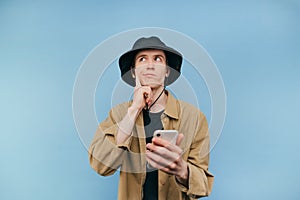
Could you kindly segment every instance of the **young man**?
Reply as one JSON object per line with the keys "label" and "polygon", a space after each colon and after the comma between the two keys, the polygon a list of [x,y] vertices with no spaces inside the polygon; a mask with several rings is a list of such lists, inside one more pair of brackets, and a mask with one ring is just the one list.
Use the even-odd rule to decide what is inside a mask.
{"label": "young man", "polygon": [[[175,200],[199,198],[210,194],[213,182],[213,175],[208,171],[209,155],[209,139],[208,126],[205,116],[195,107],[185,102],[176,99],[164,88],[176,80],[180,75],[182,57],[180,53],[164,44],[158,37],[139,38],[134,44],[132,49],[121,56],[119,60],[119,64],[123,80],[134,88],[133,100],[113,107],[108,116],[99,126],[89,149],[90,163],[93,169],[102,176],[111,175],[120,167],[120,174],[118,199],[126,200],[167,199]],[[180,133],[175,144],[161,138],[152,138],[153,132],[160,129],[169,130],[176,130]]]}

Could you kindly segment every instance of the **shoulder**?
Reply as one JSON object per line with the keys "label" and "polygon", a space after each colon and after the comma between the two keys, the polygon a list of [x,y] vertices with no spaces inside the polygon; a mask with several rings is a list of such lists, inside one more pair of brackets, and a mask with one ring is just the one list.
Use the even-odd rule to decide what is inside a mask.
{"label": "shoulder", "polygon": [[181,119],[180,121],[193,123],[194,120],[199,120],[203,119],[204,114],[200,111],[200,109],[193,105],[185,101],[175,98],[172,94],[167,91],[168,97],[166,108],[166,113],[172,117],[173,117]]}
{"label": "shoulder", "polygon": [[126,108],[126,111],[131,104],[131,102],[124,102],[119,104],[118,104],[112,107],[111,110],[118,111],[125,110]]}
{"label": "shoulder", "polygon": [[200,109],[194,105],[187,102],[181,100],[177,100],[177,102],[179,106],[180,110],[180,114],[193,115],[204,115]]}
{"label": "shoulder", "polygon": [[181,100],[177,100],[179,109],[179,118],[180,122],[183,126],[192,127],[196,130],[200,125],[208,123],[206,117],[202,111],[197,107],[196,106],[189,103]]}

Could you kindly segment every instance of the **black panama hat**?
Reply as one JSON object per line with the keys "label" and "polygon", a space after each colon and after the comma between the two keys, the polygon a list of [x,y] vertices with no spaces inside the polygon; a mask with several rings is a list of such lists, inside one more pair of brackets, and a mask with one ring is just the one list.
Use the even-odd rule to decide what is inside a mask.
{"label": "black panama hat", "polygon": [[154,36],[147,38],[143,37],[138,39],[134,44],[131,50],[130,50],[122,55],[119,59],[119,65],[121,72],[122,79],[127,83],[132,86],[135,86],[135,80],[132,76],[131,72],[130,72],[135,56],[139,51],[149,49],[153,49],[162,50],[166,53],[167,63],[170,68],[170,74],[166,81],[166,86],[171,84],[179,78],[181,71],[180,73],[183,58],[181,54],[173,48],[169,47],[162,42],[158,37]]}

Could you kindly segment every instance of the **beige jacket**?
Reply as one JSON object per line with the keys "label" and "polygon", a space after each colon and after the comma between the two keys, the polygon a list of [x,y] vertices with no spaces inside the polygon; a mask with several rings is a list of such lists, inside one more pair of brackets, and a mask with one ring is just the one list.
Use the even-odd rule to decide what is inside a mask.
{"label": "beige jacket", "polygon": [[[185,187],[176,180],[174,175],[170,175],[159,170],[159,200],[172,200],[193,199],[209,195],[212,189],[214,176],[208,171],[209,159],[209,137],[207,121],[203,113],[193,106],[180,100],[176,100],[171,94],[167,92],[168,96],[165,110],[161,118],[164,129],[176,129],[179,133],[183,133],[185,136],[180,146],[184,151],[182,157],[188,163],[189,175],[188,188]],[[112,108],[109,115],[99,126],[89,149],[90,166],[99,174],[105,176],[112,175],[120,167],[120,174],[118,196],[118,200],[141,200],[143,195],[143,186],[146,175],[146,162],[145,153],[146,147],[142,113],[138,117],[132,135],[124,144],[116,145],[115,140],[118,129],[118,124],[126,114],[131,102],[127,102]]]}

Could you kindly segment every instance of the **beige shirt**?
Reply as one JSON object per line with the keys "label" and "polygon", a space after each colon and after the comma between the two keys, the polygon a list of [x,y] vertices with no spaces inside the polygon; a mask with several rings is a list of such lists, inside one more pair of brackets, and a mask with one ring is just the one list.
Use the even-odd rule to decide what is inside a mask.
{"label": "beige shirt", "polygon": [[[174,129],[180,133],[184,134],[184,139],[180,145],[184,152],[182,157],[188,164],[189,175],[188,182],[188,187],[185,187],[176,180],[174,175],[167,174],[159,170],[158,176],[159,182],[159,200],[171,200],[194,199],[209,195],[212,189],[214,176],[208,171],[209,159],[209,134],[207,121],[203,113],[193,106],[185,102],[175,99],[170,93],[166,92],[168,96],[165,110],[161,117],[162,123],[165,130]],[[122,145],[116,145],[115,141],[118,130],[118,124],[124,117],[127,113],[128,108],[132,102],[128,102],[118,105],[111,109],[109,115],[99,126],[89,149],[90,163],[91,167],[99,174],[105,176],[112,175],[120,167],[120,174],[118,194],[118,199],[127,200],[142,200],[143,192],[143,186],[146,176],[146,160],[145,156],[146,146],[142,112],[138,116],[131,135]]]}

